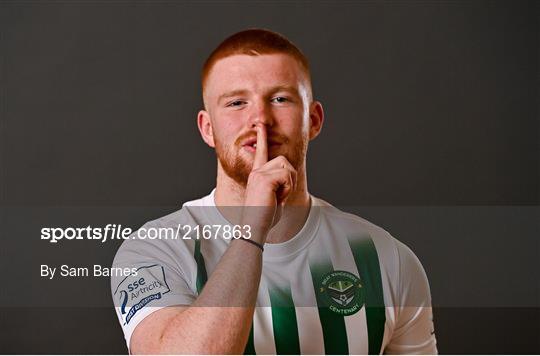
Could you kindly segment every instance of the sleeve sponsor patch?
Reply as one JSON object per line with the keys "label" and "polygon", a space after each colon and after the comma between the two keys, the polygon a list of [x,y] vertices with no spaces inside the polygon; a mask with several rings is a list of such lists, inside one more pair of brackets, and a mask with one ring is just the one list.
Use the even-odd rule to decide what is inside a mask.
{"label": "sleeve sponsor patch", "polygon": [[169,293],[170,289],[166,281],[164,268],[161,265],[156,264],[137,268],[134,274],[128,276],[121,281],[117,287],[114,296],[115,305],[119,310],[123,325],[127,325],[136,313],[148,304],[154,301],[161,299],[163,295]]}

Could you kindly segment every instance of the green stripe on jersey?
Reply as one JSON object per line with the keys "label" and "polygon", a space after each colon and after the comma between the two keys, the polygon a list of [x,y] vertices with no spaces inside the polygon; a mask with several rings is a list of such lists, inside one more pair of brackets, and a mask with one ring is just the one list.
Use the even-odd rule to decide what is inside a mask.
{"label": "green stripe on jersey", "polygon": [[253,322],[252,324],[248,338],[248,339],[244,352],[245,355],[252,355],[256,354],[254,344],[253,327],[254,329]]}
{"label": "green stripe on jersey", "polygon": [[195,247],[194,256],[197,266],[197,272],[196,283],[197,293],[200,294],[208,278],[206,269],[204,259],[201,252],[201,242],[198,238],[195,241]]}
{"label": "green stripe on jersey", "polygon": [[324,276],[334,270],[330,260],[327,260],[323,262],[317,261],[316,263],[310,264],[310,269],[318,306],[319,318],[321,323],[323,334],[325,354],[349,354],[347,334],[345,322],[343,316],[333,312],[329,308],[329,307],[322,298],[320,293],[318,293],[318,289]]}
{"label": "green stripe on jersey", "polygon": [[362,281],[364,285],[367,323],[369,343],[369,354],[379,354],[381,347],[384,334],[385,321],[386,321],[382,282],[381,277],[379,261],[377,251],[371,237],[366,238],[361,237],[359,238],[349,238],[349,243]]}
{"label": "green stripe on jersey", "polygon": [[295,308],[291,292],[290,287],[284,288],[273,288],[269,290],[270,299],[272,314],[272,319],[275,345],[277,354],[300,354],[300,349],[298,328]]}

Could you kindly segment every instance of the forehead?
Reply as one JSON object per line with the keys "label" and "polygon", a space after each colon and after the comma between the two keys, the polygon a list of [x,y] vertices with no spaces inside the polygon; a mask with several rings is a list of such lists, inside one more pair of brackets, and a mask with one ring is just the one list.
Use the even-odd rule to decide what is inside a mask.
{"label": "forehead", "polygon": [[273,87],[277,85],[285,85],[297,87],[301,86],[305,76],[300,65],[292,56],[285,54],[266,54],[257,56],[243,55],[235,55],[221,59],[215,63],[207,78],[205,89],[208,95],[212,97],[231,90],[243,89],[257,92],[262,91],[266,88]]}

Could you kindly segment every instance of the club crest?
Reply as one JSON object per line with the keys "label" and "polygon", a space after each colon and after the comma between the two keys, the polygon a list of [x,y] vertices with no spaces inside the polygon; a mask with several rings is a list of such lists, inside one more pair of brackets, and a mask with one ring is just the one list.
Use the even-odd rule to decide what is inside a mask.
{"label": "club crest", "polygon": [[320,296],[325,305],[332,311],[338,314],[346,316],[354,314],[360,310],[364,303],[364,298],[363,287],[360,278],[349,272],[345,271],[333,271],[323,276],[319,289]]}

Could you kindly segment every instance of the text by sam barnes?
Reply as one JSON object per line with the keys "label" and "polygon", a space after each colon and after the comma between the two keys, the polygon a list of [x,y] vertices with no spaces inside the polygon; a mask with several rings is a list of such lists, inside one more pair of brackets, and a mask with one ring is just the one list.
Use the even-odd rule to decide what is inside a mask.
{"label": "text by sam barnes", "polygon": [[137,268],[129,268],[107,267],[95,264],[91,267],[73,266],[69,266],[64,264],[60,266],[51,266],[41,264],[41,277],[51,279],[55,278],[56,276],[63,277],[120,277],[124,276],[137,275]]}

